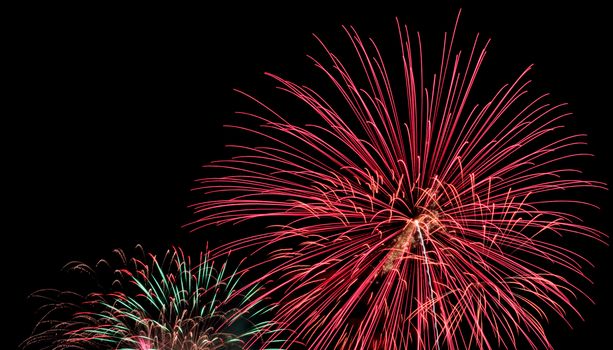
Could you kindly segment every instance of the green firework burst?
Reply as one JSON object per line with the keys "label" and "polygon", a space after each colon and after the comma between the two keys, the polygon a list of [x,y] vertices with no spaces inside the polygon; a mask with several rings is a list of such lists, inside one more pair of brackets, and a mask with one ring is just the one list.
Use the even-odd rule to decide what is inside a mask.
{"label": "green firework burst", "polygon": [[[180,249],[174,248],[166,253],[161,260],[153,254],[142,253],[143,259],[128,258],[122,250],[116,250],[116,254],[120,259],[118,266],[103,259],[95,268],[81,263],[69,264],[70,270],[84,271],[95,276],[101,290],[84,295],[73,292],[62,292],[55,290],[46,290],[35,293],[35,297],[41,298],[46,302],[41,309],[43,316],[32,336],[21,345],[25,349],[97,349],[152,350],[273,349],[273,344],[261,341],[274,328],[266,317],[274,307],[267,304],[261,285],[241,287],[240,278],[248,271],[237,268],[230,269],[226,259],[219,264],[209,258],[209,253],[201,253],[196,263]],[[113,276],[110,283],[102,283],[101,266],[109,266]]]}

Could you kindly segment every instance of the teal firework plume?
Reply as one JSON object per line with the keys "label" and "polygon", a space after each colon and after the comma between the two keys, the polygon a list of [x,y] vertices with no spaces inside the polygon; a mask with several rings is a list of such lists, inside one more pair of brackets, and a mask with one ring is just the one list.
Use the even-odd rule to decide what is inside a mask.
{"label": "teal firework plume", "polygon": [[[230,269],[227,261],[217,262],[209,259],[208,253],[202,253],[196,264],[179,249],[171,249],[160,260],[155,255],[142,253],[143,259],[128,258],[122,250],[116,250],[119,264],[103,260],[93,267],[80,263],[68,264],[69,269],[94,275],[99,291],[83,295],[79,293],[46,290],[35,293],[34,297],[41,298],[45,303],[41,309],[43,316],[32,336],[21,345],[25,349],[98,349],[153,350],[272,349],[270,343],[266,346],[259,340],[272,328],[267,316],[272,307],[267,304],[261,286],[241,287],[240,279],[248,270]],[[103,272],[105,265],[113,277],[106,284]]]}

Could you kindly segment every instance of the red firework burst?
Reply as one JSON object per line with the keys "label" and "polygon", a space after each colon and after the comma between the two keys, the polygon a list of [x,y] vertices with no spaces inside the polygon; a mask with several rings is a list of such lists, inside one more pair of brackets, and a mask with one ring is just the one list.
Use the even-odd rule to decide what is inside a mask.
{"label": "red firework burst", "polygon": [[296,331],[285,345],[304,343],[311,349],[403,349],[414,347],[422,349],[517,348],[520,338],[532,348],[551,347],[541,323],[550,311],[564,317],[580,290],[565,276],[585,276],[582,268],[588,261],[560,243],[559,237],[582,236],[602,241],[605,234],[585,225],[573,213],[579,206],[592,204],[576,199],[577,189],[604,188],[604,183],[582,179],[568,160],[588,155],[577,150],[585,136],[562,131],[565,118],[570,115],[562,104],[550,105],[547,96],[528,97],[527,68],[516,80],[494,92],[486,104],[469,107],[468,97],[489,45],[476,38],[467,58],[452,49],[455,32],[445,37],[440,67],[429,83],[423,71],[421,39],[411,42],[406,27],[399,26],[403,76],[391,76],[374,41],[364,42],[353,28],[345,28],[361,66],[356,76],[322,43],[330,62],[313,61],[343,100],[336,106],[314,90],[269,73],[285,92],[302,102],[320,121],[302,126],[247,94],[264,109],[262,114],[238,113],[258,121],[259,127],[237,127],[263,139],[260,147],[236,146],[241,155],[208,165],[231,174],[199,180],[208,200],[194,206],[199,218],[194,224],[199,227],[266,218],[285,219],[284,225],[225,245],[221,250],[269,248],[277,267],[261,278],[276,278],[283,295],[275,321],[292,327]]}

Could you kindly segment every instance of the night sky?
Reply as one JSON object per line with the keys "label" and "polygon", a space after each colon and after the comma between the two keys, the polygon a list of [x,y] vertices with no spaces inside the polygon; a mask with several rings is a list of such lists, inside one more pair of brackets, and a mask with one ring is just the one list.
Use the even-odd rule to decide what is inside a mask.
{"label": "night sky", "polygon": [[[12,60],[4,69],[11,74],[3,123],[3,169],[7,176],[3,226],[5,275],[3,279],[8,326],[8,348],[13,348],[29,334],[35,321],[28,295],[41,288],[64,288],[66,281],[61,267],[73,259],[90,263],[111,255],[113,248],[131,249],[139,242],[152,251],[162,253],[173,244],[188,246],[193,251],[229,239],[211,231],[191,233],[180,227],[194,218],[187,206],[201,198],[191,191],[194,180],[207,174],[201,165],[229,155],[223,144],[240,142],[224,125],[232,121],[234,110],[254,108],[232,90],[236,87],[259,96],[273,96],[274,83],[262,74],[268,70],[298,81],[315,72],[305,54],[321,52],[313,32],[341,47],[346,44],[341,24],[354,25],[366,37],[369,33],[386,49],[388,62],[397,51],[396,15],[413,31],[422,31],[425,45],[439,49],[444,30],[451,30],[459,6],[440,1],[430,8],[377,4],[377,8],[359,7],[340,12],[313,5],[278,8],[278,15],[266,9],[228,4],[215,11],[207,8],[162,8],[29,7],[15,10],[3,52]],[[552,2],[549,7],[536,8],[513,1],[502,7],[464,5],[458,35],[471,39],[477,31],[493,40],[480,76],[478,91],[486,91],[514,78],[527,65],[536,64],[531,76],[538,90],[551,92],[555,100],[568,102],[576,117],[570,126],[588,134],[589,151],[596,156],[585,165],[587,176],[610,183],[611,146],[610,135],[611,67],[607,51],[612,41],[605,10],[594,7],[569,8]],[[597,266],[586,271],[595,283],[584,290],[597,302],[596,306],[582,300],[577,303],[586,321],[571,317],[572,331],[554,316],[546,327],[555,349],[595,349],[609,343],[611,328],[611,248],[590,241],[576,248]],[[593,199],[603,210],[580,213],[590,225],[610,233],[611,197],[603,191]]]}

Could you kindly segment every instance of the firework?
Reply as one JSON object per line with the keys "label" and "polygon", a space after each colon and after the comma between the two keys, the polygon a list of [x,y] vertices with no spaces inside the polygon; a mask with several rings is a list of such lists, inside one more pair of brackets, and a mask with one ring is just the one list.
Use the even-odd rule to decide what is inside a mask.
{"label": "firework", "polygon": [[302,104],[301,122],[244,93],[263,109],[261,113],[237,113],[258,126],[233,126],[259,138],[259,146],[234,146],[237,156],[208,165],[223,174],[202,179],[197,189],[205,193],[207,201],[193,205],[198,218],[193,228],[259,219],[279,224],[261,233],[230,242],[218,251],[242,249],[270,252],[270,260],[280,266],[262,277],[276,278],[283,293],[275,320],[296,329],[286,344],[303,341],[309,349],[350,348],[419,349],[515,348],[519,346],[552,348],[542,324],[552,313],[564,317],[568,309],[578,313],[572,302],[582,293],[573,280],[586,278],[582,268],[589,262],[564,244],[563,238],[580,236],[602,241],[604,234],[583,224],[575,213],[581,206],[594,206],[580,199],[585,190],[604,188],[604,183],[583,179],[573,165],[574,159],[588,155],[581,151],[585,135],[567,133],[563,127],[570,114],[562,104],[550,104],[548,95],[530,95],[526,69],[515,80],[492,92],[486,103],[474,106],[469,97],[489,44],[477,36],[467,55],[453,50],[457,21],[451,36],[445,35],[441,63],[431,80],[424,70],[421,37],[411,38],[406,27],[398,24],[401,48],[397,66],[386,66],[374,41],[363,41],[352,27],[344,29],[356,53],[358,65],[346,65],[322,43],[328,62],[312,59],[328,83],[328,94],[342,99],[326,99],[324,94],[269,73],[282,90]]}
{"label": "firework", "polygon": [[245,272],[230,271],[226,261],[217,266],[206,253],[202,253],[196,265],[179,249],[174,249],[166,254],[160,262],[155,255],[142,253],[143,259],[129,258],[120,250],[115,251],[120,263],[116,265],[102,260],[95,268],[79,263],[70,264],[68,268],[93,275],[98,283],[105,279],[102,267],[107,266],[114,277],[109,285],[99,286],[100,290],[84,296],[74,292],[42,291],[33,295],[47,302],[41,309],[45,315],[32,336],[22,344],[23,348],[62,349],[191,350],[232,349],[250,349],[259,348],[259,339],[266,329],[272,329],[270,321],[253,321],[266,316],[270,309],[258,295],[260,289],[256,284],[246,288],[240,287],[239,279]]}

